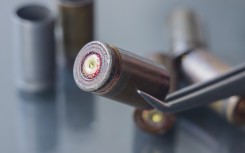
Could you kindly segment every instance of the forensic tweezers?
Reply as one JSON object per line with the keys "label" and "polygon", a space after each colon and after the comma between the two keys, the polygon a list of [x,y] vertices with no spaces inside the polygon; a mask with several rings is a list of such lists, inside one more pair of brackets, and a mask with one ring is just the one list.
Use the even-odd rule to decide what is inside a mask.
{"label": "forensic tweezers", "polygon": [[241,95],[245,94],[245,63],[235,67],[230,71],[214,79],[201,83],[194,84],[174,92],[170,94],[166,97],[165,101],[162,101],[141,90],[137,90],[138,94],[147,102],[155,108],[163,112],[168,113],[174,113],[179,112],[190,109],[195,107],[214,102],[217,100],[223,99],[235,95]]}

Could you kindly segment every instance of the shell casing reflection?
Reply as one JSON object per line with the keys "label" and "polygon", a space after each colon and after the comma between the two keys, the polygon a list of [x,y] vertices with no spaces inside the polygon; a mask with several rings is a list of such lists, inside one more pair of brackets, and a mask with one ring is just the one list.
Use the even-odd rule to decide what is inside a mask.
{"label": "shell casing reflection", "polygon": [[84,46],[79,53],[75,61],[73,72],[75,81],[79,88],[85,91],[89,92],[115,100],[123,103],[131,105],[135,107],[144,109],[147,108],[153,108],[138,95],[137,90],[141,90],[150,94],[155,97],[159,99],[164,100],[169,88],[170,80],[168,74],[166,70],[163,66],[155,64],[150,61],[140,57],[134,54],[98,41],[93,41]]}
{"label": "shell casing reflection", "polygon": [[134,119],[138,127],[143,130],[149,133],[154,134],[164,134],[170,129],[171,129],[175,121],[175,116],[171,114],[165,114],[155,109],[150,110],[146,110],[136,109],[134,113]]}
{"label": "shell casing reflection", "polygon": [[73,65],[74,62],[79,50],[87,43],[93,40],[93,1],[91,0],[59,0],[58,5],[60,18],[61,20],[61,25],[63,33],[63,45],[66,61],[69,65]]}

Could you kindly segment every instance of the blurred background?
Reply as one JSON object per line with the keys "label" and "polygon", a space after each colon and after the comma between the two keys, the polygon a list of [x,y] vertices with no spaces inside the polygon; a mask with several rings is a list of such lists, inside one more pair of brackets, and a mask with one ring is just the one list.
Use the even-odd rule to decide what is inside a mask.
{"label": "blurred background", "polygon": [[[90,152],[95,153],[100,152],[135,153],[141,152],[146,153],[167,152],[188,153],[201,152],[205,153],[228,152],[243,152],[245,148],[245,131],[243,126],[236,126],[229,123],[224,119],[205,108],[195,110],[181,114],[174,128],[164,136],[154,136],[144,132],[135,126],[133,118],[133,108],[110,100],[84,93],[74,83],[71,66],[66,66],[63,57],[64,44],[61,39],[60,23],[58,17],[56,27],[56,58],[57,72],[55,89],[33,94],[20,90],[16,86],[15,79],[19,77],[14,67],[16,46],[14,17],[16,18],[16,8],[24,4],[35,3],[43,5],[51,9],[55,15],[59,17],[58,0],[13,0],[1,2],[0,25],[0,39],[1,43],[0,62],[1,77],[0,82],[0,152],[13,153],[57,152],[62,153]],[[170,45],[167,25],[169,13],[180,7],[189,8],[195,11],[201,19],[205,37],[209,50],[226,62],[234,66],[244,62],[245,56],[245,1],[241,0],[204,0],[166,0],[144,1],[136,0],[132,1],[94,0],[93,39],[104,41],[140,55],[145,56],[152,52],[166,52],[170,50]]]}

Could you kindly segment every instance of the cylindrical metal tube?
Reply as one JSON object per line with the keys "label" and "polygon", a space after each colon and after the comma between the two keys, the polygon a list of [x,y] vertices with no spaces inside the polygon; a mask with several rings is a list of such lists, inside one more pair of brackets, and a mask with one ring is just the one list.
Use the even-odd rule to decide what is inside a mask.
{"label": "cylindrical metal tube", "polygon": [[98,41],[95,41],[90,43],[83,47],[76,58],[73,71],[75,80],[77,84],[82,90],[90,92],[124,103],[134,106],[138,108],[151,108],[151,106],[146,102],[138,95],[137,90],[141,90],[161,100],[164,100],[169,88],[169,77],[166,70],[163,66],[155,64],[150,61],[140,57],[134,54]]}
{"label": "cylindrical metal tube", "polygon": [[66,61],[68,65],[73,66],[76,56],[77,55],[79,50],[87,43],[93,40],[93,1],[91,0],[59,0],[58,4],[60,17],[61,21],[61,25],[63,33],[63,45]]}
{"label": "cylindrical metal tube", "polygon": [[[198,29],[197,25],[196,20],[193,13],[188,10],[177,11],[171,19],[172,25],[179,24],[172,27],[177,29],[171,29],[171,33],[172,37],[173,45],[176,45],[177,49],[173,48],[172,52],[176,55],[179,55],[178,45],[181,40],[183,44],[187,44],[181,49],[184,51],[188,50],[190,52],[184,56],[181,56],[181,62],[180,67],[183,72],[193,83],[210,80],[227,71],[231,68],[230,67],[206,50],[201,48],[204,48],[203,43],[200,43],[200,36]],[[210,107],[222,116],[226,118],[228,121],[236,123],[245,123],[245,108],[244,110],[245,103],[245,99],[237,97],[238,96],[234,96],[227,99],[216,102],[210,105]],[[183,38],[183,42],[179,37],[185,34],[187,40],[190,36],[189,42],[184,39]],[[195,44],[191,46],[188,44]],[[194,31],[191,30],[194,29]]]}
{"label": "cylindrical metal tube", "polygon": [[15,12],[14,17],[14,52],[16,71],[15,75],[17,82],[17,87],[24,90],[31,92],[35,92],[48,89],[54,87],[55,73],[55,47],[54,28],[55,18],[51,10],[46,7],[42,5],[36,4],[30,4],[19,7]]}

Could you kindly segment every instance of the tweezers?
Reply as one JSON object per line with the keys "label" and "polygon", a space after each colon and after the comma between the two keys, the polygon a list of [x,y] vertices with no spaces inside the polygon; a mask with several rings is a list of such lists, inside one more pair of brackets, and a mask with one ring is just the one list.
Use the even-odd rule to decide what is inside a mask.
{"label": "tweezers", "polygon": [[221,99],[236,95],[245,95],[245,63],[235,67],[230,71],[214,79],[201,83],[194,84],[174,92],[170,94],[166,97],[165,101],[160,100],[141,90],[137,90],[138,94],[148,103],[154,108],[166,113],[175,113],[187,110],[195,107],[200,106],[214,102]]}

